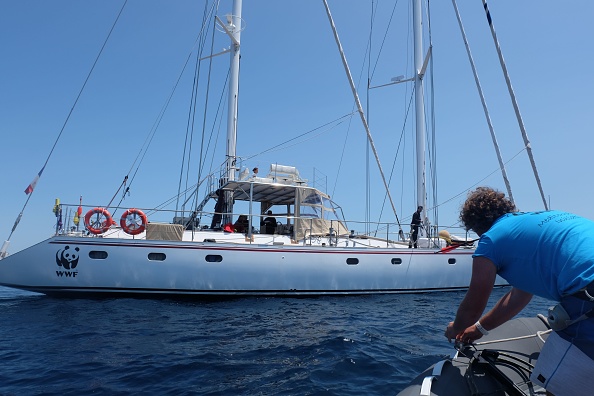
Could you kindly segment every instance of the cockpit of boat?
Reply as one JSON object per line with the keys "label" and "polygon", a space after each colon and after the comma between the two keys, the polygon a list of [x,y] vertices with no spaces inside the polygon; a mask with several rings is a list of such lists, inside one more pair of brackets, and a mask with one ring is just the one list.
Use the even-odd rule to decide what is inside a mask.
{"label": "cockpit of boat", "polygon": [[[238,180],[225,180],[221,178],[212,180],[210,191],[204,201],[213,199],[222,200],[228,192],[234,201],[242,201],[248,203],[249,217],[253,228],[259,217],[261,223],[269,209],[275,208],[274,214],[279,221],[278,234],[292,234],[295,239],[300,239],[307,235],[327,235],[330,229],[340,235],[348,232],[340,207],[331,200],[330,196],[316,188],[308,186],[307,180],[301,178],[298,171],[295,167],[271,164],[269,174],[265,177],[251,176],[244,171]],[[224,215],[226,211],[219,207],[215,211],[215,218],[210,228],[220,227],[231,220],[229,215]],[[220,222],[216,221],[216,213],[223,213]],[[221,186],[217,189],[213,189],[216,185]]]}

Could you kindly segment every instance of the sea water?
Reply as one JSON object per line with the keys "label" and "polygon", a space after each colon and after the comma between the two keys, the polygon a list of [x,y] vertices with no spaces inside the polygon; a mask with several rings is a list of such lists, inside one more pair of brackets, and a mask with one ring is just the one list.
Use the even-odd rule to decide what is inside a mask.
{"label": "sea water", "polygon": [[[455,351],[444,336],[445,327],[454,316],[464,292],[446,292],[399,295],[301,298],[242,298],[218,301],[186,301],[121,298],[113,299],[81,299],[53,298],[0,287],[0,395],[116,395],[121,394],[198,395],[394,395],[426,367],[451,355]],[[520,315],[531,316],[545,312],[550,302],[536,297]],[[505,293],[507,289],[495,289],[489,306]]]}

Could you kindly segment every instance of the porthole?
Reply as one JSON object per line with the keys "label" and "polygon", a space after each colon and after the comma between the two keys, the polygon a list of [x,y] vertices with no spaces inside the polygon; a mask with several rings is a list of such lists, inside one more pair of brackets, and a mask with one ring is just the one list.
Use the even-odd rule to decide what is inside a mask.
{"label": "porthole", "polygon": [[108,253],[105,251],[90,251],[89,253],[89,257],[92,259],[105,259],[108,257]]}
{"label": "porthole", "polygon": [[449,258],[448,260],[448,264],[454,264],[456,263],[456,259],[454,258]]}
{"label": "porthole", "polygon": [[205,258],[206,261],[209,262],[222,262],[223,259],[221,255],[207,255]]}
{"label": "porthole", "polygon": [[392,258],[391,261],[392,264],[397,265],[402,264],[402,259],[400,258]]}
{"label": "porthole", "polygon": [[359,263],[359,259],[355,258],[347,258],[346,263],[349,265],[357,265]]}
{"label": "porthole", "polygon": [[163,253],[149,253],[148,255],[148,259],[151,261],[163,261],[166,259],[166,255]]}

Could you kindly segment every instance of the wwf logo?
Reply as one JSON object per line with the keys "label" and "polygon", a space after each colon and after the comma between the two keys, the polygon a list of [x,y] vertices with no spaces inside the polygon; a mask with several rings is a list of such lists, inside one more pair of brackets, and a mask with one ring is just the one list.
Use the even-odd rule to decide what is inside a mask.
{"label": "wwf logo", "polygon": [[63,267],[68,270],[76,268],[79,258],[79,248],[70,249],[70,246],[66,245],[63,249],[58,250],[56,254],[56,261],[57,265]]}

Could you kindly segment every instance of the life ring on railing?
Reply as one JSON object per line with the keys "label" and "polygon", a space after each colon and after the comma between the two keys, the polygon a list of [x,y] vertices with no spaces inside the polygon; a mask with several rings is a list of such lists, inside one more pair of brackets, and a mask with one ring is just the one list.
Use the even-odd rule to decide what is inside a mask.
{"label": "life ring on railing", "polygon": [[106,209],[97,207],[87,212],[84,219],[85,225],[89,232],[96,234],[101,234],[106,232],[111,226],[114,222],[110,214]]}
{"label": "life ring on railing", "polygon": [[136,235],[141,233],[145,230],[147,223],[147,218],[145,214],[139,209],[131,208],[133,209],[129,209],[122,214],[120,221],[120,225],[123,230],[128,234],[132,235]]}

